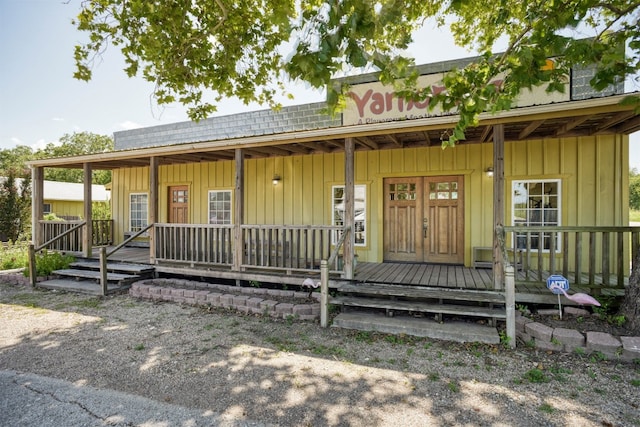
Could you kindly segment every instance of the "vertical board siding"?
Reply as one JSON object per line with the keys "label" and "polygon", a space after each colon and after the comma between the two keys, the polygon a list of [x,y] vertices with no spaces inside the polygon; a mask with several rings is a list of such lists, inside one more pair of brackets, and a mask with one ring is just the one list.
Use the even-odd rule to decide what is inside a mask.
{"label": "vertical board siding", "polygon": [[[510,142],[505,143],[506,223],[511,225],[511,182],[515,179],[562,179],[562,225],[626,225],[625,196],[620,194],[629,188],[624,173],[614,173],[614,169],[628,163],[628,137],[619,135],[592,136]],[[367,184],[367,248],[356,248],[361,261],[381,261],[383,240],[382,234],[384,189],[381,181],[386,177],[464,174],[465,196],[465,264],[471,265],[471,248],[478,246],[491,246],[493,232],[493,180],[484,173],[487,167],[493,166],[493,143],[463,144],[443,150],[440,146],[403,149],[357,151],[355,157],[356,184]],[[344,153],[323,153],[302,156],[270,157],[245,160],[246,193],[245,198],[245,223],[250,224],[297,225],[331,225],[331,185],[344,184]],[[208,191],[234,188],[234,161],[220,161],[207,163],[161,166],[159,171],[160,187],[159,221],[167,221],[167,187],[177,184],[190,184],[190,215],[194,223],[208,224]],[[148,192],[148,168],[114,169],[112,198],[116,241],[121,241],[123,233],[129,227],[128,198],[131,192]],[[275,187],[271,182],[275,173],[283,179]]]}

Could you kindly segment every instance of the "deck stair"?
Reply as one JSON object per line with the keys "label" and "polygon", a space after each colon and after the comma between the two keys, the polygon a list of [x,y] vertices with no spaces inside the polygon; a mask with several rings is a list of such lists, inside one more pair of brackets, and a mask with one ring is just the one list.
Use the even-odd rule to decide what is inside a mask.
{"label": "deck stair", "polygon": [[[342,306],[342,311],[333,321],[333,326],[391,333],[404,333],[441,339],[445,337],[457,341],[475,341],[493,343],[500,342],[495,326],[496,319],[506,319],[505,298],[503,293],[481,290],[399,285],[378,283],[357,283],[344,281],[336,284],[336,295],[330,298],[329,304]],[[488,327],[472,320],[486,319]]]}
{"label": "deck stair", "polygon": [[[102,289],[100,283],[100,275],[99,262],[88,260],[80,260],[71,264],[68,269],[64,269],[53,271],[52,275],[57,276],[57,278],[39,282],[38,286],[49,289],[54,289],[89,294],[98,295],[102,295]],[[107,265],[107,293],[115,293],[125,291],[136,281],[153,277],[155,268],[151,265],[139,264],[134,264],[119,262],[109,262]]]}

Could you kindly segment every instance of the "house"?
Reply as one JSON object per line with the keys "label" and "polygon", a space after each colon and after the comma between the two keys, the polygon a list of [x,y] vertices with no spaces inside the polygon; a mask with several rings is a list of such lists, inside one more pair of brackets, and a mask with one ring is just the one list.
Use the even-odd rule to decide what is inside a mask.
{"label": "house", "polygon": [[[54,214],[58,217],[67,220],[78,220],[82,218],[84,210],[84,184],[80,183],[75,183],[51,181],[45,180],[43,183],[43,214]],[[109,203],[110,199],[110,192],[102,185],[97,185],[93,184],[91,193],[93,202]]]}
{"label": "house", "polygon": [[[573,69],[564,94],[547,95],[541,87],[522,94],[515,109],[481,116],[478,126],[467,131],[466,140],[449,150],[440,148],[458,118],[453,114],[427,110],[429,106],[396,98],[370,74],[349,78],[353,94],[343,114],[333,118],[322,113],[323,103],[286,107],[277,112],[265,110],[115,133],[115,152],[33,161],[34,200],[42,198],[42,170],[47,167],[83,168],[87,177],[94,168],[113,170],[112,193],[113,224],[116,243],[148,232],[149,259],[159,272],[253,280],[299,283],[301,276],[317,273],[322,260],[337,261],[329,266],[333,274],[345,279],[430,286],[471,287],[498,291],[504,288],[504,268],[508,261],[518,267],[517,283],[543,285],[546,278],[557,273],[571,276],[575,285],[621,288],[629,273],[630,237],[637,244],[640,230],[628,227],[628,135],[640,129],[640,118],[632,106],[620,104],[625,95],[621,84],[596,94],[588,84],[592,69]],[[469,60],[423,65],[421,85],[436,85],[445,70]],[[528,292],[524,286],[517,291],[524,301],[545,301],[539,290]],[[35,244],[42,241],[42,231],[34,227]],[[86,239],[82,251],[91,255],[91,246]],[[475,267],[498,266],[491,271]]]}
{"label": "house", "polygon": [[[84,210],[84,184],[78,183],[63,182],[43,180],[43,200],[42,213],[45,215],[50,214],[54,214],[59,218],[66,220],[78,220],[82,217]],[[110,191],[105,186],[93,184],[92,187],[92,198],[93,202],[109,203],[110,199]],[[22,178],[16,178],[16,187],[22,186]],[[0,182],[4,181],[5,177],[0,177]]]}

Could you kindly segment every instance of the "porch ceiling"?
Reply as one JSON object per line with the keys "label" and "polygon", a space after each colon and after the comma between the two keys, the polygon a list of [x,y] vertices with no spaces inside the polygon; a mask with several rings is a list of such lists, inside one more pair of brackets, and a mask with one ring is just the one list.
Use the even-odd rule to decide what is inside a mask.
{"label": "porch ceiling", "polygon": [[[455,124],[457,116],[452,115],[422,119],[342,127],[290,133],[154,147],[66,158],[40,160],[29,162],[33,166],[49,167],[82,168],[85,163],[90,163],[93,169],[112,169],[141,166],[149,166],[151,157],[156,157],[161,164],[192,163],[234,159],[236,148],[242,148],[246,158],[256,158],[338,152],[344,151],[344,140],[348,137],[354,138],[357,150],[377,150],[426,146],[439,146],[443,139],[447,139]],[[640,114],[633,110],[633,106],[620,104],[623,95],[604,98],[514,109],[493,115],[488,113],[482,115],[478,126],[467,130],[464,144],[492,142],[493,125],[504,123],[505,141],[521,141],[529,139],[558,138],[607,134],[629,134],[640,130]]]}

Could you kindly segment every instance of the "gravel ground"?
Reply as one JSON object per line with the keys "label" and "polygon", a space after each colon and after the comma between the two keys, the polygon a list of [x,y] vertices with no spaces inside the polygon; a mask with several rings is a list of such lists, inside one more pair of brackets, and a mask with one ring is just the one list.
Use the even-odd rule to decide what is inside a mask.
{"label": "gravel ground", "polygon": [[552,354],[520,346],[515,351],[498,346],[459,344],[409,337],[320,328],[318,324],[241,315],[233,312],[136,300],[126,295],[101,298],[26,289],[22,287],[0,284],[0,369],[32,373],[94,387],[115,390],[239,420],[245,419],[286,426],[640,426],[640,365],[601,360],[587,355]]}

